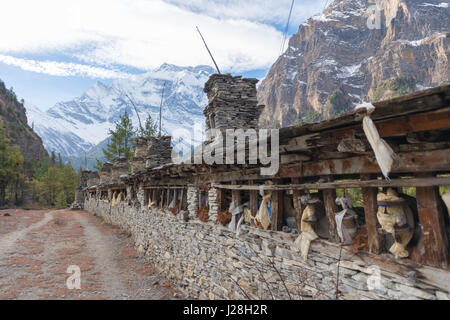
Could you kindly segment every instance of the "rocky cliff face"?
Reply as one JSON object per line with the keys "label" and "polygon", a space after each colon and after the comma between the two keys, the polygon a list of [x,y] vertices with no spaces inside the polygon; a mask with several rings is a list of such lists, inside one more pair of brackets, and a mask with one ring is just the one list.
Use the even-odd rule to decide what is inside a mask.
{"label": "rocky cliff face", "polygon": [[290,39],[288,49],[275,63],[259,87],[258,98],[260,103],[267,105],[260,119],[262,124],[272,126],[275,122],[284,127],[299,122],[311,122],[335,116],[348,110],[363,101],[378,101],[450,82],[449,62],[450,18],[449,2],[417,0],[334,0],[323,13],[312,17],[300,26],[298,32]]}
{"label": "rocky cliff face", "polygon": [[20,150],[24,157],[24,160],[29,163],[33,161],[40,161],[47,156],[47,152],[45,150],[41,139],[27,123],[26,111],[23,103],[18,101],[14,93],[10,90],[6,89],[4,84],[0,79],[0,123],[3,124],[6,129],[6,135],[11,140],[11,144],[19,146]]}

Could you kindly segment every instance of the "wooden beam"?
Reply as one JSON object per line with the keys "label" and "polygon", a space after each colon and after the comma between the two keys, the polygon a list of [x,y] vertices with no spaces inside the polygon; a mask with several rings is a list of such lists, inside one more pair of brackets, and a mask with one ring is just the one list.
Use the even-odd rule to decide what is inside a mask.
{"label": "wooden beam", "polygon": [[418,187],[416,190],[416,194],[419,217],[420,223],[422,227],[422,236],[425,252],[424,258],[427,265],[446,268],[448,264],[448,240],[445,228],[443,213],[439,208],[439,200],[440,202],[439,189],[436,187]]}
{"label": "wooden beam", "polygon": [[[323,192],[323,197],[326,214],[329,226],[329,241],[336,243],[340,242],[337,232],[337,227],[335,217],[335,213],[339,212],[336,203],[336,189],[325,189],[321,192]],[[332,177],[327,177],[327,181],[332,181]]]}
{"label": "wooden beam", "polygon": [[[275,178],[317,177],[327,175],[332,175],[336,176],[343,175],[376,174],[382,174],[374,156],[365,155],[341,159],[333,159],[313,161],[281,166]],[[397,153],[399,160],[397,165],[392,169],[392,173],[444,172],[450,172],[450,149],[441,149],[439,150],[401,153]],[[244,178],[250,180],[268,179],[260,175],[260,168],[254,168],[244,169],[236,167],[225,171],[204,173],[199,174],[192,177],[193,183],[200,183],[203,181],[217,181],[228,182]]]}
{"label": "wooden beam", "polygon": [[280,190],[282,191],[273,191],[272,196],[272,230],[277,231],[281,231],[282,229],[283,224],[284,204],[284,191]]}
{"label": "wooden beam", "polygon": [[[374,187],[364,187],[362,189],[364,205],[364,210],[366,223],[366,227],[368,236],[368,246],[369,252],[373,253],[378,254],[382,252],[382,238],[378,231],[377,223],[378,225],[377,216],[378,207],[377,200],[378,188]],[[367,180],[376,178],[376,176],[366,175],[361,175],[361,180]]]}
{"label": "wooden beam", "polygon": [[[280,168],[277,177],[309,177],[329,175],[370,174],[379,174],[381,171],[375,158],[370,156],[357,156],[357,157],[306,162]],[[398,153],[399,162],[392,169],[391,173],[403,173],[432,172],[446,172],[450,171],[450,149],[421,152]]]}
{"label": "wooden beam", "polygon": [[[300,200],[300,197],[304,195],[305,193],[303,190],[295,189],[293,191],[293,202],[294,208],[296,215],[296,219],[297,229],[299,233],[301,229],[301,221],[303,213],[304,210],[306,206],[304,206]],[[301,184],[302,180],[301,178],[294,178],[290,181],[294,184]]]}
{"label": "wooden beam", "polygon": [[[386,180],[372,180],[332,182],[316,183],[293,184],[285,185],[262,185],[263,190],[300,190],[317,189],[321,190],[326,189],[352,188],[375,187],[375,188],[382,187],[414,187],[441,186],[450,185],[450,177],[439,178],[433,177],[431,178],[410,178]],[[213,184],[214,187],[223,189],[236,190],[260,190],[261,186],[255,185],[231,185]],[[301,178],[293,178],[292,181],[294,181]]]}

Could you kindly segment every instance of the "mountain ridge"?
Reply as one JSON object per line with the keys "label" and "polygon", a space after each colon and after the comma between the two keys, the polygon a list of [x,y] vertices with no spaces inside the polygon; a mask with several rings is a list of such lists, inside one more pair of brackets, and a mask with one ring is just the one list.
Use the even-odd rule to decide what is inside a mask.
{"label": "mountain ridge", "polygon": [[[361,102],[382,100],[450,82],[449,61],[449,32],[450,11],[448,3],[438,1],[383,0],[334,0],[323,12],[312,17],[300,25],[297,33],[290,38],[288,48],[272,66],[259,87],[258,98],[260,103],[266,105],[260,120],[261,125],[276,126],[287,126],[295,123],[312,122],[332,117],[352,109]],[[374,17],[373,4],[379,7],[380,28],[368,29],[368,22]]]}
{"label": "mountain ridge", "polygon": [[191,131],[196,123],[204,123],[203,109],[207,102],[206,96],[203,91],[203,86],[210,74],[214,73],[214,69],[208,66],[184,67],[177,66],[166,63],[154,70],[138,75],[134,75],[127,79],[119,79],[108,85],[99,81],[75,99],[65,102],[61,102],[44,112],[31,105],[27,106],[29,114],[29,124],[34,123],[35,130],[42,137],[45,147],[49,152],[54,151],[61,154],[64,158],[81,157],[88,151],[107,139],[108,131],[125,111],[129,113],[136,128],[138,127],[138,119],[134,109],[127,95],[132,99],[143,122],[149,113],[154,120],[159,119],[159,110],[163,88],[165,92],[162,116],[163,120],[163,133],[171,134],[176,129],[183,128]]}

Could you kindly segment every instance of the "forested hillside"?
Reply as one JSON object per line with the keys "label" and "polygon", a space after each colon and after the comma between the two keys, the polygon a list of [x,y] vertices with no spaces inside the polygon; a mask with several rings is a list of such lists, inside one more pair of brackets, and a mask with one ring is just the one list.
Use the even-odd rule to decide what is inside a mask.
{"label": "forested hillside", "polygon": [[15,206],[51,207],[64,208],[74,200],[74,189],[78,186],[79,177],[70,163],[64,165],[59,157],[54,154],[50,157],[44,149],[41,138],[28,125],[23,101],[18,101],[13,89],[7,89],[4,83],[0,79],[0,208]]}

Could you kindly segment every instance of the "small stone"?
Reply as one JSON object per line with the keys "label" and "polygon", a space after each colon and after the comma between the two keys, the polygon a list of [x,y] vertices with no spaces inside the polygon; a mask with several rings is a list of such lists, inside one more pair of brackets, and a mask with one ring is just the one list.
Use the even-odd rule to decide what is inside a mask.
{"label": "small stone", "polygon": [[449,295],[445,293],[440,291],[436,291],[436,296],[438,300],[450,300],[450,296]]}
{"label": "small stone", "polygon": [[286,233],[291,233],[292,229],[288,226],[283,226],[282,229],[283,232]]}
{"label": "small stone", "polygon": [[422,299],[435,300],[436,300],[436,296],[430,294],[422,290],[404,285],[400,284],[397,284],[395,288],[408,296],[408,300],[411,296],[417,297]]}
{"label": "small stone", "polygon": [[238,280],[238,284],[244,291],[248,293],[252,293],[253,295],[254,291],[254,290],[250,284],[242,280]]}
{"label": "small stone", "polygon": [[232,251],[228,249],[224,249],[225,254],[229,257],[233,259],[234,259],[238,260],[238,256],[232,252]]}

